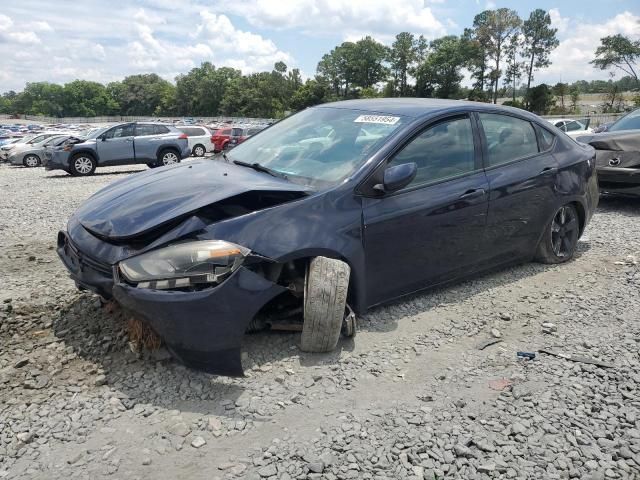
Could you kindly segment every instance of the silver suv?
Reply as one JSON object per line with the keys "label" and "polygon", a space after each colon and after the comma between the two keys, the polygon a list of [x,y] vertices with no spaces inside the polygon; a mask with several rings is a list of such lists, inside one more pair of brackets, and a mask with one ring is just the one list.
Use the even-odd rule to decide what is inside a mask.
{"label": "silver suv", "polygon": [[61,146],[57,147],[52,151],[51,158],[46,160],[45,166],[47,170],[62,169],[75,176],[93,175],[97,166],[112,166],[138,164],[147,164],[150,168],[177,163],[191,154],[186,135],[171,125],[144,122],[146,123],[126,123],[94,130],[86,138],[71,140]]}

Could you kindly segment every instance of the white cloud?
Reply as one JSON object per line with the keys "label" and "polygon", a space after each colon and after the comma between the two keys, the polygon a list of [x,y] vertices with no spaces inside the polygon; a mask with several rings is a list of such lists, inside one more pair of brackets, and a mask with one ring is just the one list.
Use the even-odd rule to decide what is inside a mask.
{"label": "white cloud", "polygon": [[241,69],[244,72],[252,72],[272,68],[273,64],[278,61],[291,62],[291,55],[279,49],[272,40],[267,39],[257,34],[237,29],[226,15],[213,13],[207,10],[200,11],[201,22],[196,31],[197,37],[208,42],[213,47],[213,60],[219,64]]}
{"label": "white cloud", "polygon": [[580,22],[566,18],[562,18],[557,8],[552,17],[556,18],[554,26],[563,26],[567,34],[560,42],[559,46],[549,55],[552,62],[550,67],[534,74],[537,83],[556,83],[560,81],[569,82],[581,79],[590,80],[604,77],[603,72],[593,67],[589,62],[594,59],[596,50],[600,43],[600,38],[620,33],[635,38],[640,38],[640,16],[627,12],[621,13],[600,23],[592,23]]}
{"label": "white cloud", "polygon": [[424,0],[406,0],[399,2],[384,0],[301,0],[293,1],[271,0],[221,0],[213,7],[216,11],[241,16],[254,26],[270,28],[279,30],[295,29],[310,35],[338,34],[346,38],[361,37],[366,35],[379,36],[387,36],[405,30],[422,33],[429,37],[446,34],[446,28],[434,15],[430,7],[426,6]]}
{"label": "white cloud", "polygon": [[551,19],[552,27],[557,29],[558,34],[564,34],[567,30],[569,23],[570,19],[566,17],[562,17],[558,8],[554,8],[548,11]]}

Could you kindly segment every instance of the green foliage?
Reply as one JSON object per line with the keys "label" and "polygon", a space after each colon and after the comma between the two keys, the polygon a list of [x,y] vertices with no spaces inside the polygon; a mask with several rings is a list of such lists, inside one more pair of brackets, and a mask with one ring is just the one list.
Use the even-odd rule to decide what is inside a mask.
{"label": "green foliage", "polygon": [[392,80],[388,83],[391,85],[385,93],[386,96],[407,96],[411,90],[408,84],[408,79],[409,75],[414,75],[418,64],[424,61],[428,48],[427,41],[422,35],[416,39],[414,35],[408,32],[402,32],[395,36],[395,40],[388,51],[388,59]]}
{"label": "green foliage", "polygon": [[418,68],[416,74],[416,95],[423,97],[452,98],[459,98],[460,84],[463,78],[462,69],[467,61],[465,45],[463,40],[455,36],[447,36],[435,40],[430,43],[430,53],[425,61]]}
{"label": "green foliage", "polygon": [[596,58],[591,63],[595,66],[603,70],[614,68],[622,70],[626,75],[630,76],[636,80],[636,84],[638,84],[638,74],[635,65],[640,58],[640,40],[633,40],[621,34],[611,36],[607,36],[600,39],[601,44],[596,51]]}
{"label": "green foliage", "polygon": [[547,114],[554,104],[554,100],[553,93],[547,84],[541,84],[530,88],[525,98],[527,105],[527,109],[539,115]]}
{"label": "green foliage", "polygon": [[485,71],[489,65],[494,66],[489,73],[489,78],[491,82],[491,88],[493,92],[493,103],[497,103],[499,80],[503,73],[500,69],[500,62],[503,57],[505,47],[512,37],[518,35],[522,22],[516,11],[505,8],[501,8],[494,10],[488,10],[480,13],[474,18],[473,31],[472,35],[478,43],[481,49],[483,55],[482,72],[484,82]]}
{"label": "green foliage", "polygon": [[[228,86],[235,80],[241,77],[241,71],[225,67],[217,69],[209,62],[204,62],[198,67],[194,68],[188,73],[184,75],[177,75],[173,109],[177,115],[209,116],[213,112],[218,112]],[[162,106],[162,110],[167,111],[173,110],[168,98],[166,103]]]}
{"label": "green foliage", "polygon": [[344,42],[323,56],[317,67],[318,77],[324,82],[331,86],[334,96],[345,98],[357,97],[360,89],[372,88],[378,83],[386,79],[389,71],[384,62],[388,57],[388,48],[368,36],[356,42]]}
{"label": "green foliage", "polygon": [[523,46],[524,47],[523,56],[528,59],[526,68],[527,82],[527,88],[526,92],[528,92],[533,78],[533,72],[542,68],[546,68],[550,65],[549,54],[560,44],[556,36],[557,29],[551,27],[551,19],[549,14],[545,10],[539,9],[535,9],[530,15],[528,19],[524,21],[522,26]]}
{"label": "green foliage", "polygon": [[142,74],[140,75],[132,75],[125,78],[120,85],[112,85],[112,90],[115,94],[115,99],[120,106],[120,114],[127,116],[137,116],[153,114],[160,114],[160,108],[171,94],[171,90],[176,88],[171,83],[163,79],[156,74]]}
{"label": "green foliage", "polygon": [[569,93],[569,86],[565,83],[560,82],[553,86],[552,91],[553,94],[560,99],[561,105],[561,111],[558,113],[567,114],[565,104],[565,98]]}

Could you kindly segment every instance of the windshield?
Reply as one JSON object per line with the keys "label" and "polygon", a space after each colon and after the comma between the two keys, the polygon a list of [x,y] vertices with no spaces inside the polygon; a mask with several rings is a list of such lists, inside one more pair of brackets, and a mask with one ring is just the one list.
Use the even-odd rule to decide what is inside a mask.
{"label": "windshield", "polygon": [[95,129],[89,131],[86,137],[81,137],[79,138],[90,139],[95,139],[103,133],[110,129],[112,127],[110,126],[106,126],[108,127],[103,127]]}
{"label": "windshield", "polygon": [[609,127],[607,131],[614,131],[631,130],[640,129],[640,109],[636,109],[618,120]]}
{"label": "windshield", "polygon": [[278,173],[286,175],[290,180],[312,186],[326,187],[340,182],[359,168],[395,130],[408,121],[407,117],[336,108],[317,107],[307,109],[281,121],[257,135],[251,137],[228,153],[229,160],[252,164],[257,163]]}

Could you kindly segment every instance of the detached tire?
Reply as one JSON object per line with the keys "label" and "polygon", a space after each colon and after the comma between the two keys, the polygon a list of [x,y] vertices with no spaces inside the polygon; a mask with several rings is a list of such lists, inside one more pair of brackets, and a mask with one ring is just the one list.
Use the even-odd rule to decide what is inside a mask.
{"label": "detached tire", "polygon": [[70,159],[69,166],[69,172],[74,176],[86,176],[93,175],[97,166],[96,160],[91,156],[84,153],[80,153],[75,155]]}
{"label": "detached tire", "polygon": [[310,261],[306,277],[304,299],[304,320],[301,339],[301,350],[308,352],[330,352],[336,347],[340,334],[345,313],[345,309],[350,273],[350,267],[344,261],[323,257],[317,257]]}
{"label": "detached tire", "polygon": [[560,208],[554,215],[551,221],[546,227],[542,238],[538,246],[535,259],[539,262],[549,264],[557,264],[566,262],[573,258],[576,250],[579,237],[580,227],[580,220],[575,206],[571,204],[567,204]]}

